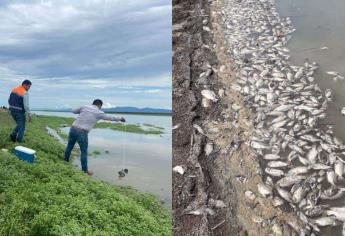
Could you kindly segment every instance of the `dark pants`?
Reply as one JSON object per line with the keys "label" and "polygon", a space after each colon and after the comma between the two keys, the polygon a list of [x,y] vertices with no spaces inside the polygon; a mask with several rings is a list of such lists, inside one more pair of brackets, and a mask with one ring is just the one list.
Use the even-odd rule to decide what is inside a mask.
{"label": "dark pants", "polygon": [[18,111],[11,111],[11,114],[17,125],[16,126],[12,132],[11,135],[13,137],[19,142],[22,142],[23,140],[25,128],[26,119],[25,117],[25,113]]}
{"label": "dark pants", "polygon": [[64,160],[68,162],[69,162],[70,155],[76,142],[78,143],[80,148],[81,154],[81,161],[82,171],[86,172],[88,171],[87,160],[88,139],[88,133],[78,129],[71,127],[69,132],[68,143],[65,152]]}

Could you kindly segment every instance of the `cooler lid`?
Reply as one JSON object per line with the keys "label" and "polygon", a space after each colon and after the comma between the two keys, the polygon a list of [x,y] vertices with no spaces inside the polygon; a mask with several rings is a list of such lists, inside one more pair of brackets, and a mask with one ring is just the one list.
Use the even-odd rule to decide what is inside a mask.
{"label": "cooler lid", "polygon": [[16,145],[15,150],[31,155],[33,155],[37,152],[36,151],[22,146],[17,146]]}

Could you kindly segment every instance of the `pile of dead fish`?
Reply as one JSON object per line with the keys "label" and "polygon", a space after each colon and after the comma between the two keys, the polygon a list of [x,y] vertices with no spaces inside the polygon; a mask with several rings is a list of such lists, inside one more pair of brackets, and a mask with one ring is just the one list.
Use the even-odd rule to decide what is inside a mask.
{"label": "pile of dead fish", "polygon": [[263,183],[258,185],[258,192],[264,197],[271,198],[274,206],[282,209],[293,210],[298,218],[298,223],[288,222],[295,232],[301,235],[317,235],[320,231],[320,227],[337,225],[345,222],[345,207],[330,207],[333,200],[340,199],[345,193],[345,188],[340,187],[344,173],[345,145],[333,135],[332,127],[324,124],[320,125],[321,121],[325,123],[326,111],[328,102],[332,101],[332,94],[331,90],[322,91],[314,81],[313,73],[318,69],[317,63],[306,61],[303,66],[293,66],[289,60],[289,49],[285,47],[294,29],[289,18],[280,18],[273,0],[228,0],[226,5],[221,10],[228,50],[232,60],[237,79],[232,88],[243,95],[244,103],[249,108],[257,115],[254,124],[255,132],[250,143],[262,167]]}

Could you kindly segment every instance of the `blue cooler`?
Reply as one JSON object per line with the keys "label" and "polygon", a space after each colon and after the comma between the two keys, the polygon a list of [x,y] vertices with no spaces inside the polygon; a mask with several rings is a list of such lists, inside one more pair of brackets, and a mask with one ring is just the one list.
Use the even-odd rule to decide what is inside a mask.
{"label": "blue cooler", "polygon": [[33,163],[35,157],[36,151],[22,146],[16,146],[14,150],[14,154],[20,159],[21,159],[30,163]]}

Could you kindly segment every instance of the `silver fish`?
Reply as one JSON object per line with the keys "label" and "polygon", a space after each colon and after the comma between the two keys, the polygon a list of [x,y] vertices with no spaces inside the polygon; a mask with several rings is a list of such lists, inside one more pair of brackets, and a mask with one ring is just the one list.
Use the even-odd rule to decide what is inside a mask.
{"label": "silver fish", "polygon": [[281,187],[288,187],[293,185],[299,183],[307,177],[299,175],[298,175],[294,175],[292,176],[288,176],[284,177],[277,181],[277,184]]}
{"label": "silver fish", "polygon": [[288,171],[288,175],[292,176],[291,175],[305,174],[309,172],[309,167],[301,166],[293,168]]}
{"label": "silver fish", "polygon": [[327,173],[327,181],[331,184],[335,186],[335,172],[332,170],[328,170]]}
{"label": "silver fish", "polygon": [[276,189],[280,196],[285,200],[289,202],[292,202],[292,197],[290,193],[290,192],[287,191],[280,187],[277,187]]}
{"label": "silver fish", "polygon": [[252,148],[257,149],[267,149],[270,147],[260,142],[255,141],[251,141],[251,143],[250,143]]}
{"label": "silver fish", "polygon": [[334,226],[336,225],[336,221],[334,217],[323,217],[319,218],[315,220],[315,224],[319,225],[320,226]]}
{"label": "silver fish", "polygon": [[337,160],[334,165],[334,168],[336,176],[340,179],[343,179],[344,169],[344,163],[338,160]]}
{"label": "silver fish", "polygon": [[279,177],[284,176],[284,171],[278,169],[268,168],[269,167],[265,168],[265,172],[270,175],[272,176]]}
{"label": "silver fish", "polygon": [[270,186],[263,184],[265,183],[260,183],[256,186],[258,187],[258,191],[262,196],[267,197],[267,196],[272,195],[272,188]]}
{"label": "silver fish", "polygon": [[215,93],[213,91],[209,90],[202,90],[201,92],[202,96],[206,98],[207,99],[211,100],[215,102],[218,101],[218,100]]}
{"label": "silver fish", "polygon": [[288,166],[289,164],[285,162],[279,161],[271,161],[267,163],[267,166],[273,168],[279,168]]}
{"label": "silver fish", "polygon": [[280,156],[275,154],[266,154],[265,156],[264,154],[264,159],[267,160],[276,160],[280,159]]}

